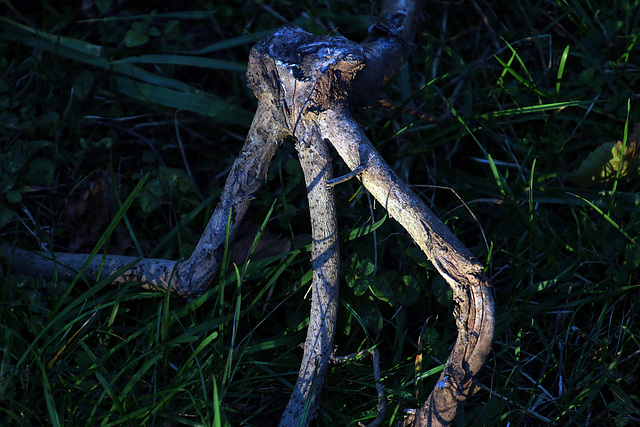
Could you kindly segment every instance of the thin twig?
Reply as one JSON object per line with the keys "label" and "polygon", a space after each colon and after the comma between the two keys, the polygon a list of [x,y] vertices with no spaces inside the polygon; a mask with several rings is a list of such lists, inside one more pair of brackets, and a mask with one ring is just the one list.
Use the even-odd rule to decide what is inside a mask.
{"label": "thin twig", "polygon": [[386,410],[384,391],[383,386],[381,380],[381,374],[379,365],[380,363],[379,356],[379,352],[377,348],[373,348],[372,351],[374,378],[375,382],[378,401],[377,408],[377,414],[376,418],[372,422],[367,425],[367,427],[377,427],[383,423]]}
{"label": "thin twig", "polygon": [[[377,396],[378,400],[376,409],[377,411],[377,415],[373,422],[366,425],[366,427],[376,427],[382,424],[386,410],[385,398],[384,393],[384,388],[381,381],[380,361],[379,352],[377,347],[373,347],[343,356],[338,356],[332,355],[330,362],[336,364],[341,364],[355,360],[368,354],[372,354],[372,363]],[[365,425],[361,422],[359,422],[360,427]]]}

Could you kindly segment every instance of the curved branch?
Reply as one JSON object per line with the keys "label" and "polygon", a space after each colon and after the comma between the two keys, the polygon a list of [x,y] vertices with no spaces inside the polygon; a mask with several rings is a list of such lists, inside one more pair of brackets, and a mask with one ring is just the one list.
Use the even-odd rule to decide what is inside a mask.
{"label": "curved branch", "polygon": [[376,151],[357,122],[345,111],[326,110],[320,115],[319,128],[323,137],[329,140],[350,169],[363,168],[358,176],[362,183],[385,208],[391,217],[396,219],[409,233],[452,289],[455,304],[454,315],[458,331],[457,340],[437,384],[423,408],[418,411],[416,418],[417,425],[448,425],[452,420],[460,404],[475,391],[474,378],[489,354],[494,333],[494,303],[491,288],[485,275],[483,267],[473,255],[408,186],[393,172]]}
{"label": "curved branch", "polygon": [[[114,284],[135,283],[146,289],[168,289],[190,299],[198,296],[205,291],[219,270],[227,237],[227,222],[229,240],[233,238],[255,194],[265,180],[272,158],[285,137],[289,134],[288,126],[280,112],[279,98],[275,97],[271,87],[266,84],[262,74],[263,66],[257,58],[251,58],[248,78],[258,100],[258,107],[243,147],[234,162],[226,181],[220,200],[191,256],[183,262],[172,260],[130,257],[110,254],[93,258],[82,274],[85,279],[94,281],[127,267],[125,273],[113,279]],[[12,263],[13,273],[40,276],[52,281],[57,276],[70,280],[77,275],[89,258],[89,254],[54,252],[30,252],[6,246],[0,255]]]}
{"label": "curved branch", "polygon": [[[191,298],[199,295],[205,291],[219,270],[227,237],[227,223],[229,223],[229,241],[233,238],[255,194],[265,180],[273,156],[288,133],[287,127],[278,111],[276,102],[271,93],[262,86],[257,84],[252,86],[259,101],[257,110],[245,142],[228,175],[221,198],[205,229],[196,247],[189,258],[178,266],[176,280],[172,285],[173,289],[180,294]],[[255,81],[256,77],[251,74],[251,69],[256,74],[258,67],[251,68],[251,60],[248,75],[249,81]]]}
{"label": "curved branch", "polygon": [[383,86],[387,82],[399,72],[404,61],[411,49],[414,36],[414,23],[416,13],[419,9],[420,0],[385,0],[380,16],[376,23],[369,30],[371,35],[359,45],[364,49],[365,56],[364,61],[365,65],[354,83],[352,98],[356,104],[371,105],[377,101]]}

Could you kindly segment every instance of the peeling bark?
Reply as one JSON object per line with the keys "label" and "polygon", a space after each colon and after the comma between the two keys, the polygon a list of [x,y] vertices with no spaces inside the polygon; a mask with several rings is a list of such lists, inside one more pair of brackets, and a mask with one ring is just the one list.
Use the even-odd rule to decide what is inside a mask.
{"label": "peeling bark", "polygon": [[[271,86],[267,85],[261,73],[261,65],[252,56],[249,61],[248,82],[258,100],[258,107],[244,145],[234,163],[226,181],[220,200],[191,256],[184,262],[179,264],[175,282],[171,288],[180,294],[191,298],[199,295],[205,291],[219,270],[228,233],[230,241],[235,235],[239,226],[256,193],[265,180],[272,159],[285,137],[289,134],[287,125],[279,111],[279,101]],[[230,229],[226,229],[228,220]]]}
{"label": "peeling bark", "polygon": [[296,426],[305,425],[316,416],[320,393],[332,354],[338,305],[339,261],[335,204],[332,187],[327,183],[333,178],[331,162],[328,150],[317,128],[318,112],[342,103],[349,97],[351,81],[362,66],[362,52],[358,45],[343,38],[333,39],[329,44],[295,27],[284,27],[252,48],[252,57],[261,58],[263,75],[276,77],[270,86],[280,99],[280,112],[296,142],[296,148],[305,178],[310,211],[312,231],[312,260],[313,274],[311,312],[303,356],[297,380],[290,399],[281,419],[280,426]]}

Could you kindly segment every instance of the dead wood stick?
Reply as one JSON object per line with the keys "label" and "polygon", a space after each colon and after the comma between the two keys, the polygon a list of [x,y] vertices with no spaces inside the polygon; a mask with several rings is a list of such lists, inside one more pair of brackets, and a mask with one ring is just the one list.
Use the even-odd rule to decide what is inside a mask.
{"label": "dead wood stick", "polygon": [[358,178],[389,214],[405,228],[451,287],[455,304],[454,315],[458,331],[457,340],[436,386],[422,408],[417,412],[416,425],[449,425],[456,413],[459,405],[475,391],[474,378],[489,354],[494,330],[494,305],[492,291],[480,263],[473,255],[408,186],[393,172],[376,151],[357,122],[345,111],[327,110],[321,113],[319,128],[323,138],[328,139],[351,170],[362,167]]}
{"label": "dead wood stick", "polygon": [[90,254],[56,252],[50,253],[42,251],[32,252],[2,244],[0,255],[8,261],[12,273],[25,274],[36,277],[42,277],[52,280],[56,278],[70,282],[75,279],[82,267],[87,264],[83,272],[83,278],[92,282],[96,282],[112,276],[112,284],[139,283],[143,289],[152,290],[163,290],[170,286],[177,262],[171,260],[115,255],[104,255],[99,254],[90,259]]}
{"label": "dead wood stick", "polygon": [[293,392],[281,419],[280,426],[306,426],[316,415],[321,389],[330,361],[335,333],[338,303],[339,261],[335,205],[332,186],[328,182],[333,178],[331,162],[328,149],[317,128],[318,110],[334,107],[336,100],[346,99],[354,76],[362,66],[362,60],[351,52],[362,52],[356,44],[343,38],[333,38],[327,43],[308,33],[293,27],[284,27],[258,43],[251,51],[251,63],[260,64],[262,72],[262,81],[279,101],[275,106],[296,141],[296,148],[305,177],[310,210],[313,240],[311,257],[313,270],[312,299],[310,317],[301,365]]}
{"label": "dead wood stick", "polygon": [[378,400],[377,408],[377,415],[375,419],[365,427],[377,427],[383,423],[386,410],[385,397],[384,392],[384,388],[381,379],[380,363],[380,359],[379,352],[377,348],[373,348],[371,352],[372,356],[372,362],[374,374],[374,379],[376,386],[376,392]]}
{"label": "dead wood stick", "polygon": [[[458,407],[475,390],[473,380],[489,352],[494,326],[493,297],[482,267],[473,256],[408,187],[391,170],[375,151],[359,126],[350,116],[347,107],[351,101],[372,103],[382,83],[397,71],[408,49],[416,2],[398,0],[385,2],[381,19],[373,28],[373,35],[360,46],[340,38],[319,40],[286,27],[280,34],[280,45],[270,37],[253,49],[248,71],[248,80],[259,101],[258,110],[244,146],[227,179],[221,200],[192,256],[181,264],[170,261],[146,268],[132,271],[124,280],[154,282],[145,272],[163,271],[157,286],[166,287],[188,297],[197,296],[205,289],[218,270],[226,237],[234,234],[256,191],[263,180],[274,153],[286,135],[295,135],[299,141],[311,141],[297,134],[305,129],[314,129],[331,142],[351,169],[362,168],[359,178],[379,202],[403,225],[453,289],[456,306],[454,313],[458,330],[456,343],[436,387],[416,416],[416,425],[449,425]],[[314,356],[322,356],[327,343],[331,343],[333,333],[323,329],[323,316],[332,309],[320,305],[312,314],[310,322],[327,342],[310,350],[305,364],[309,366]],[[109,266],[108,273],[118,270],[116,262],[131,264],[131,259],[103,258],[97,266],[92,265],[84,271],[104,271],[104,262]],[[79,265],[65,259],[70,271],[79,270],[87,259],[86,255],[77,257]],[[307,396],[315,407],[319,387],[302,386],[308,390]],[[306,181],[314,175],[310,168],[305,173]],[[308,338],[320,337],[309,328]],[[311,372],[303,367],[300,380]],[[319,363],[314,370],[317,376],[323,369]],[[307,54],[320,60],[304,61]],[[61,254],[55,254],[54,259],[62,259]],[[354,73],[362,69],[356,80]]]}
{"label": "dead wood stick", "polygon": [[316,131],[314,135],[296,143],[296,147],[305,178],[309,203],[312,234],[312,249],[311,254],[313,271],[311,313],[304,348],[304,352],[296,384],[280,422],[280,426],[293,426],[308,425],[309,421],[315,418],[322,386],[332,354],[338,310],[339,270],[340,261],[335,202],[332,188],[326,182],[332,178],[332,166],[327,146]]}
{"label": "dead wood stick", "polygon": [[[174,290],[180,294],[191,298],[199,295],[206,290],[212,280],[218,272],[222,258],[228,233],[230,240],[234,236],[255,194],[264,182],[273,156],[288,133],[286,126],[274,102],[273,95],[270,91],[265,91],[263,85],[257,84],[251,73],[260,73],[249,64],[248,79],[258,100],[258,107],[244,145],[240,153],[235,160],[228,176],[219,202],[206,227],[196,247],[189,258],[178,265],[175,283],[171,283]],[[230,227],[227,231],[227,221]]]}
{"label": "dead wood stick", "polygon": [[219,270],[228,233],[229,239],[233,238],[256,192],[265,180],[273,156],[284,139],[290,132],[284,122],[272,93],[265,89],[266,83],[256,83],[260,77],[261,68],[253,67],[253,73],[259,75],[254,81],[254,90],[259,101],[257,110],[245,142],[228,175],[220,200],[191,256],[183,262],[173,260],[131,257],[111,254],[90,258],[89,254],[39,251],[31,252],[4,245],[0,256],[10,262],[14,273],[43,277],[52,281],[57,277],[71,281],[89,260],[89,264],[83,271],[83,277],[90,281],[96,281],[131,265],[125,272],[113,280],[113,284],[134,283],[145,289],[168,289],[190,299],[198,296],[205,291]]}

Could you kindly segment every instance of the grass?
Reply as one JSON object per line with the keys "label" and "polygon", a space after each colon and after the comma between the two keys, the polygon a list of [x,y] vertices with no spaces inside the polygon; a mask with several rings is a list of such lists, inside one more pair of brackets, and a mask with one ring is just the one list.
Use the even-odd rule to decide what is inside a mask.
{"label": "grass", "polygon": [[[478,378],[481,389],[458,415],[455,425],[632,425],[640,421],[640,335],[639,324],[640,209],[637,144],[640,16],[639,1],[520,0],[508,3],[474,2],[431,4],[422,17],[414,51],[400,75],[385,88],[385,96],[406,110],[377,107],[356,111],[382,154],[486,266],[496,295],[497,325],[493,353]],[[358,2],[228,2],[223,5],[203,0],[188,4],[157,2],[153,11],[133,3],[95,2],[89,11],[58,3],[4,4],[0,27],[0,240],[24,248],[66,250],[73,245],[98,256],[110,252],[178,259],[190,254],[215,205],[229,167],[245,136],[256,104],[243,75],[250,45],[286,20],[321,35],[337,30],[360,41],[371,22],[371,5]],[[284,144],[234,246],[252,247],[256,235],[265,244],[284,248],[261,259],[249,251],[228,250],[220,276],[203,296],[191,301],[130,286],[112,286],[110,276],[95,283],[52,281],[14,275],[9,264],[1,264],[2,292],[0,340],[0,419],[3,425],[123,424],[270,425],[277,423],[296,378],[308,318],[310,271],[306,236],[309,228],[303,181],[292,144]],[[336,187],[344,271],[336,346],[338,356],[377,346],[387,398],[386,425],[401,419],[405,408],[418,406],[433,387],[455,333],[448,288],[405,233],[352,180]],[[353,425],[375,419],[376,393],[369,355],[333,367],[327,378],[317,425]],[[112,184],[103,191],[95,190],[104,171]],[[336,174],[347,172],[336,155]]]}

